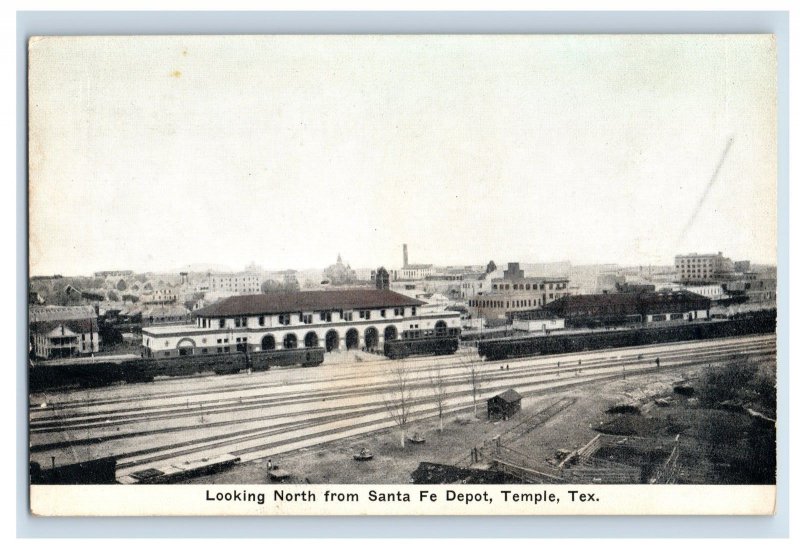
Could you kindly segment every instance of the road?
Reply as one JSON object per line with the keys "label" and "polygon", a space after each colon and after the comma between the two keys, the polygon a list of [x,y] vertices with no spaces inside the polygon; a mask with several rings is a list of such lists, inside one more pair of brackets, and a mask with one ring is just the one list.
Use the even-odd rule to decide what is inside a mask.
{"label": "road", "polygon": [[153,383],[35,394],[30,396],[30,429],[31,459],[49,467],[53,456],[57,465],[108,456],[116,456],[118,477],[143,469],[231,453],[245,461],[258,459],[347,437],[396,426],[387,410],[387,404],[397,399],[398,368],[405,371],[409,382],[414,420],[437,416],[437,403],[430,378],[433,372],[440,372],[446,387],[446,412],[470,411],[474,405],[467,363],[478,361],[480,374],[480,410],[485,408],[485,398],[511,387],[523,395],[551,393],[583,383],[594,383],[622,376],[640,376],[656,370],[655,358],[659,357],[661,370],[724,362],[742,357],[775,365],[776,353],[775,335],[766,335],[534,357],[496,362],[480,362],[475,354],[463,351],[449,357],[417,357],[401,361],[379,360],[305,368],[278,369],[261,373],[158,380]]}

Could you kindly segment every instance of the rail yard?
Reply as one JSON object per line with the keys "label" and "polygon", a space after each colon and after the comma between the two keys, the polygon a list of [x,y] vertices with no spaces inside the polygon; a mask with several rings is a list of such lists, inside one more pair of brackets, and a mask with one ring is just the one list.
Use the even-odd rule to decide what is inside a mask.
{"label": "rail yard", "polygon": [[298,450],[398,427],[387,412],[386,399],[396,383],[395,374],[399,367],[407,371],[413,408],[411,424],[438,416],[437,399],[430,380],[433,373],[440,375],[446,387],[444,410],[448,415],[471,413],[475,402],[469,369],[480,371],[480,401],[511,386],[523,396],[554,395],[578,386],[589,386],[611,380],[746,359],[755,364],[776,364],[776,335],[768,334],[528,357],[489,362],[481,359],[474,350],[463,349],[454,355],[442,357],[413,357],[398,361],[381,358],[324,363],[315,369],[294,367],[234,375],[157,379],[152,383],[31,393],[30,398],[30,458],[44,468],[110,457],[116,460],[116,479],[135,479],[142,471],[167,468],[180,463],[200,462],[226,455],[243,463],[276,457]]}

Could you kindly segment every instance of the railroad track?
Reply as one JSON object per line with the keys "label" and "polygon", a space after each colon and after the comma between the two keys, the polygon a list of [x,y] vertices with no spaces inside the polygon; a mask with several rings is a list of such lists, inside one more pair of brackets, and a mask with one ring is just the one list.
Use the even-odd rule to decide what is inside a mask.
{"label": "railroad track", "polygon": [[[30,407],[31,420],[35,423],[40,415],[48,415],[58,411],[65,411],[59,417],[102,415],[108,412],[102,407],[112,406],[112,410],[123,404],[140,403],[135,409],[152,411],[156,409],[171,410],[185,407],[187,403],[194,407],[228,401],[235,405],[241,404],[244,399],[252,399],[246,393],[251,391],[258,397],[263,397],[262,391],[270,391],[275,395],[289,396],[293,387],[301,387],[305,393],[319,392],[314,387],[320,384],[326,391],[331,386],[345,386],[354,390],[360,387],[367,389],[373,384],[370,380],[378,379],[386,374],[385,369],[377,371],[360,371],[353,375],[339,376],[325,372],[324,380],[272,381],[256,384],[244,382],[235,387],[223,386],[217,388],[215,384],[200,391],[173,386],[177,380],[167,380],[164,384],[175,388],[167,392],[161,391],[154,393],[147,391],[126,398],[116,399],[94,399],[75,392],[49,395],[46,408],[42,408],[43,395],[32,396]],[[485,368],[490,371],[494,365],[514,365],[516,373],[521,366],[526,371],[551,368],[562,363],[565,368],[577,365],[575,354],[521,358],[499,362],[485,362]],[[668,347],[660,352],[637,348],[618,349],[607,351],[595,351],[594,354],[625,354],[627,359],[631,357],[631,351],[639,350],[644,360],[673,351]],[[453,363],[436,363],[449,379],[456,379],[465,375],[463,362]],[[581,360],[584,367],[606,362],[608,358],[603,356],[591,357]],[[128,393],[140,393],[143,385],[124,386]],[[212,394],[213,398],[191,401],[192,397]],[[194,380],[205,382],[229,378],[217,378],[213,377]],[[727,342],[726,347],[737,347],[745,342]],[[408,369],[412,373],[430,370],[416,368]],[[273,372],[265,372],[258,376],[270,376]],[[386,366],[396,365],[396,362],[387,361]],[[162,400],[168,401],[160,404],[149,404]],[[94,412],[84,410],[88,408],[100,409]],[[723,348],[723,345],[714,345],[714,349]],[[229,392],[231,396],[218,396]],[[351,379],[361,383],[350,383]],[[104,389],[93,389],[93,393]],[[677,347],[673,352],[681,352]]]}
{"label": "railroad track", "polygon": [[[345,398],[351,399],[365,397],[384,392],[391,386],[391,381],[378,383],[362,384],[354,387],[335,390],[294,393],[241,398],[218,399],[191,405],[153,405],[132,411],[106,412],[88,412],[84,414],[58,414],[50,418],[31,418],[31,433],[59,432],[68,429],[83,430],[94,427],[107,428],[135,424],[142,420],[173,419],[184,417],[196,417],[199,411],[208,416],[232,411],[239,412],[256,411],[261,413],[272,408],[285,405],[287,398],[295,405],[316,403]],[[573,373],[608,367],[608,362],[585,361],[580,364],[555,365],[550,364],[498,371],[486,370],[485,376],[493,381],[514,380],[531,374],[565,376]],[[462,373],[445,377],[448,388],[464,383],[466,375]],[[614,364],[628,367],[646,364],[645,359],[638,360],[638,356],[630,360],[619,361]],[[722,349],[692,354],[696,359],[714,358]],[[729,348],[741,352],[748,352],[760,348],[755,344],[746,344]],[[419,377],[412,382],[418,388],[423,388],[428,381]],[[674,355],[661,353],[666,360]]]}
{"label": "railroad track", "polygon": [[[390,427],[382,403],[373,401],[336,405],[337,399],[352,402],[356,394],[362,399],[379,392],[379,388],[388,386],[384,383],[368,385],[354,391],[346,388],[310,396],[299,404],[319,403],[331,398],[335,405],[309,413],[307,417],[301,418],[294,412],[274,413],[270,417],[229,419],[198,425],[165,427],[133,433],[103,433],[105,419],[102,414],[92,416],[93,428],[100,432],[96,440],[91,437],[81,440],[68,435],[59,443],[69,450],[81,445],[90,446],[100,439],[103,444],[130,439],[135,441],[134,449],[116,452],[120,470],[126,472],[182,457],[226,450],[247,460],[343,437]],[[523,361],[503,361],[516,365],[513,370],[490,370],[486,374],[501,373],[488,378],[486,392],[505,386],[512,381],[523,395],[552,391],[582,383],[590,383],[619,377],[622,362],[628,367],[626,374],[631,375],[653,371],[655,367],[648,361],[638,362],[638,354],[653,354],[642,348],[614,349],[611,356],[578,361],[554,360],[565,356],[530,359],[531,363],[523,366]],[[674,348],[669,354],[661,346],[657,352],[662,359],[662,369],[705,363],[712,358],[725,359],[748,353],[774,362],[774,338],[770,341],[728,341],[699,352]],[[454,390],[462,384],[460,375],[454,375],[451,381],[452,392],[448,412],[472,408],[469,390]],[[198,432],[196,437],[159,444],[145,442],[155,435],[184,434],[188,431]],[[416,404],[419,410],[418,420],[435,415],[432,397],[421,396]],[[268,408],[274,411],[303,392],[299,391],[275,398],[268,397]],[[235,398],[213,411],[203,410],[210,416],[233,412],[242,404]],[[210,429],[223,429],[257,421],[268,423],[213,435],[201,436]],[[33,454],[58,448],[59,441],[44,441],[32,447]],[[125,412],[116,412],[117,421],[127,421],[130,426],[147,420],[139,416],[125,418]],[[74,423],[72,428],[61,425],[61,433],[86,429],[87,424]],[[167,416],[176,408],[155,404]],[[634,357],[632,361],[616,359],[623,354]],[[418,384],[422,386],[425,380],[418,376]],[[580,371],[580,376],[568,377]],[[565,365],[558,369],[558,361]],[[631,351],[642,351],[631,356]]]}
{"label": "railroad track", "polygon": [[[322,384],[327,386],[340,384],[350,385],[350,381],[360,381],[367,377],[382,375],[386,368],[401,361],[381,360],[328,368],[324,366],[312,369],[280,369],[252,374],[253,382],[242,382],[243,375],[219,376],[212,375],[183,378],[166,378],[150,384],[125,385],[90,389],[71,389],[64,391],[32,394],[29,406],[31,413],[35,413],[46,400],[50,409],[79,409],[87,406],[116,405],[151,401],[159,399],[201,397],[210,394],[218,400],[220,395],[251,390],[256,391],[298,386],[307,388]],[[658,354],[690,345],[697,346],[714,346],[718,343],[765,339],[773,336],[750,336],[743,338],[729,338],[691,342],[676,342],[654,346],[618,348],[562,354],[515,358],[494,362],[485,362],[489,367],[493,364],[524,364],[536,359],[554,364],[558,362],[565,364],[575,361],[580,357],[606,354],[631,353],[638,351],[645,357],[654,357]],[[463,369],[465,357],[461,355],[436,357],[437,364],[443,371]],[[427,371],[431,366],[423,364],[432,360],[428,356],[407,358],[402,361],[410,373]],[[186,389],[188,381],[208,383],[208,387],[196,389]],[[113,397],[96,397],[120,390],[127,396]],[[583,359],[584,364],[589,364],[592,360],[599,361],[604,357]],[[323,370],[324,376],[316,375]],[[652,350],[653,347],[664,350]],[[291,375],[294,379],[285,379]]]}

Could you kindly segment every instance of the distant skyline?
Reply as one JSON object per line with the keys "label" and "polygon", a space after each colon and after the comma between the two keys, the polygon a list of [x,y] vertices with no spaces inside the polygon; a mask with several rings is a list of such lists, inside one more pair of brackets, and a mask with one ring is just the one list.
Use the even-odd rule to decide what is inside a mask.
{"label": "distant skyline", "polygon": [[[269,270],[322,268],[334,262],[338,252],[353,268],[402,265],[402,243],[409,244],[410,262],[451,265],[514,261],[669,265],[677,254],[723,252],[727,257],[774,265],[777,257],[776,57],[773,37],[767,35],[661,36],[436,36],[131,37],[47,38],[32,41],[30,49],[30,275],[83,275],[102,270],[168,271],[187,264],[210,263],[240,269],[252,261]],[[732,145],[712,187],[708,185],[729,139]],[[698,204],[697,216],[681,236]]]}
{"label": "distant skyline", "polygon": [[[198,263],[155,270],[151,269],[139,270],[119,267],[82,272],[68,273],[61,272],[45,273],[31,273],[31,276],[41,276],[62,275],[68,277],[92,276],[96,272],[108,271],[131,270],[135,273],[173,273],[177,274],[182,271],[197,272],[213,271],[218,272],[241,272],[246,271],[248,266],[254,263],[266,272],[278,272],[287,270],[308,271],[322,271],[329,266],[335,263],[335,257],[333,261],[327,260],[318,265],[314,265],[302,268],[291,266],[266,266],[253,261],[248,261],[238,266],[216,264],[212,265]],[[591,263],[576,262],[566,259],[545,262],[528,260],[523,258],[500,259],[492,257],[484,261],[457,263],[441,263],[434,261],[414,261],[414,263],[432,264],[437,267],[457,267],[461,266],[486,267],[490,261],[494,261],[499,270],[511,262],[530,265],[535,264],[550,265],[564,262],[568,262],[574,267],[579,267],[599,265],[617,265],[621,268],[649,267],[665,267],[674,266],[674,258],[666,263],[621,263],[617,261],[610,261]],[[402,258],[394,264],[360,265],[353,264],[343,257],[343,262],[354,269],[376,269],[380,267],[384,267],[390,270],[400,270],[402,266]],[[752,265],[769,266],[776,266],[776,263],[762,263],[750,261]],[[734,261],[749,260],[748,258],[731,257],[723,252],[725,256]],[[706,252],[696,252],[702,255],[719,253],[710,251]]]}

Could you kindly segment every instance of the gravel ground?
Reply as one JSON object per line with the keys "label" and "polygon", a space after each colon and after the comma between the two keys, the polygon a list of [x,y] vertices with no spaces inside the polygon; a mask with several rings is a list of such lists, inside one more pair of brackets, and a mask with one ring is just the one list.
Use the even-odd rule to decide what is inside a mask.
{"label": "gravel ground", "polygon": [[[514,448],[530,456],[531,461],[543,463],[559,449],[575,449],[584,445],[598,433],[592,427],[607,418],[605,410],[614,405],[651,397],[671,390],[672,384],[697,374],[698,368],[693,370],[673,371],[577,387],[549,395],[523,398],[522,412],[508,421],[490,422],[486,419],[485,400],[489,395],[482,395],[479,420],[464,414],[446,417],[443,433],[438,431],[438,421],[428,421],[411,424],[407,430],[408,436],[418,431],[426,440],[423,444],[406,443],[404,449],[400,445],[400,430],[396,428],[305,449],[271,458],[273,466],[290,474],[293,482],[344,484],[374,483],[379,484],[408,483],[411,475],[421,461],[451,464],[469,464],[470,450],[511,429],[526,417],[565,397],[575,397],[575,403],[514,443]],[[216,483],[223,484],[269,484],[268,461],[264,459],[239,465],[229,470],[187,481],[196,484]],[[357,462],[352,456],[365,446],[375,455],[371,461]]]}

